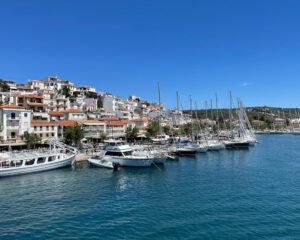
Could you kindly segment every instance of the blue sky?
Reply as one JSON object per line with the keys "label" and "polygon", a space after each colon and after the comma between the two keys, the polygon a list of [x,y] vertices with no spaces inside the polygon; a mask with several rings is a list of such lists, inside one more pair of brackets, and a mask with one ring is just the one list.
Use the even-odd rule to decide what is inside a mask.
{"label": "blue sky", "polygon": [[148,1],[114,0],[107,1],[95,0],[82,1],[72,0],[25,1],[19,0],[0,0],[0,78],[11,79],[21,83],[29,79],[39,79],[49,74],[53,74],[76,83],[95,85],[98,90],[111,92],[116,95],[125,97],[132,93],[153,101],[157,100],[156,83],[160,82],[163,103],[172,108],[176,102],[176,90],[180,92],[182,104],[187,106],[189,94],[201,105],[218,93],[220,105],[227,106],[229,89],[235,97],[240,97],[247,105],[300,106],[300,13],[300,1],[282,0],[239,0],[194,0],[179,1],[173,0]]}

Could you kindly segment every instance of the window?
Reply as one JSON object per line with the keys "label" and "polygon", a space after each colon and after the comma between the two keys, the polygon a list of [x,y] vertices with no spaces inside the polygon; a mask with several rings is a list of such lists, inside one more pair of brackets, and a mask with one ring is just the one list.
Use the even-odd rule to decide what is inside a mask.
{"label": "window", "polygon": [[49,131],[49,126],[48,127],[47,125],[46,130]]}
{"label": "window", "polygon": [[16,167],[18,167],[22,166],[23,160],[18,160],[14,163],[16,163]]}
{"label": "window", "polygon": [[30,159],[32,160],[26,160],[25,165],[29,166],[27,165],[33,165],[35,161],[35,159]]}
{"label": "window", "polygon": [[46,137],[49,137],[49,134],[47,132]]}
{"label": "window", "polygon": [[48,162],[51,162],[55,160],[55,156],[51,156],[48,158]]}
{"label": "window", "polygon": [[34,131],[38,130],[37,129],[36,125],[35,127],[34,125]]}
{"label": "window", "polygon": [[39,134],[42,139],[43,135],[44,134]]}
{"label": "window", "polygon": [[40,126],[40,131],[42,131],[42,126]]}
{"label": "window", "polygon": [[24,113],[24,117],[27,117],[28,115],[28,113]]}
{"label": "window", "polygon": [[40,157],[39,159],[38,157],[37,164],[39,164],[44,163],[46,160],[46,158],[44,157]]}
{"label": "window", "polygon": [[54,126],[52,126],[52,130],[54,130]]}
{"label": "window", "polygon": [[12,139],[16,138],[16,133],[15,132],[11,132],[11,137]]}
{"label": "window", "polygon": [[121,152],[115,152],[107,151],[105,154],[105,155],[110,156],[123,156]]}
{"label": "window", "polygon": [[128,152],[123,152],[124,156],[131,156],[132,155],[132,151],[126,151]]}
{"label": "window", "polygon": [[15,119],[16,115],[13,111],[11,114],[11,119]]}
{"label": "window", "polygon": [[54,137],[54,133],[50,134],[53,136],[51,137]]}

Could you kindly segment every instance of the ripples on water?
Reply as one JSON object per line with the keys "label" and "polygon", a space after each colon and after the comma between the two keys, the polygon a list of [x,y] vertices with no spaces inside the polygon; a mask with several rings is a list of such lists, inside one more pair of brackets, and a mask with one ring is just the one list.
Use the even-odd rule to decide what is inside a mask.
{"label": "ripples on water", "polygon": [[154,167],[149,169],[122,169],[117,172],[96,168],[89,168],[86,164],[73,169],[69,168],[47,172],[16,177],[0,179],[0,239],[158,239],[264,239],[300,239],[300,136],[260,136],[261,144],[248,150],[213,152],[206,154],[201,154],[196,158],[182,158],[178,161],[169,162],[160,170]]}

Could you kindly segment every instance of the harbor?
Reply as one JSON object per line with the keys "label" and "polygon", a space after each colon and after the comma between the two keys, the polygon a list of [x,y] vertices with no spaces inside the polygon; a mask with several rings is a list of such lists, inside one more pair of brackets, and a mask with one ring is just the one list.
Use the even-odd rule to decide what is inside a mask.
{"label": "harbor", "polygon": [[300,80],[300,33],[297,29],[300,21],[300,1],[249,1],[233,0],[190,1],[170,0],[158,1],[116,0],[112,1],[54,0],[1,1],[0,31],[0,240],[212,240],[289,240],[300,239],[300,103],[299,98]]}
{"label": "harbor", "polygon": [[85,161],[72,168],[66,168],[45,172],[1,179],[0,189],[1,197],[0,239],[55,239],[71,237],[77,239],[88,238],[122,239],[124,234],[129,239],[166,239],[180,237],[187,239],[202,238],[224,239],[233,238],[273,238],[274,234],[292,239],[299,226],[296,205],[300,185],[299,170],[300,166],[299,137],[291,135],[259,135],[257,140],[261,143],[252,148],[229,151],[209,152],[191,157],[181,157],[176,161],[167,161],[164,166],[138,169],[122,168],[117,171],[107,169],[91,168]]}

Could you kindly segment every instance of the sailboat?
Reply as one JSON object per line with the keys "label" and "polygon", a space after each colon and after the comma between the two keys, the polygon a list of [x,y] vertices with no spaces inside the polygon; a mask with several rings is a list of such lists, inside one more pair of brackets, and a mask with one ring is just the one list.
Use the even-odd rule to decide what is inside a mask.
{"label": "sailboat", "polygon": [[232,100],[231,91],[230,93],[230,107],[229,111],[230,125],[230,137],[229,139],[224,141],[226,148],[247,148],[251,145],[254,145],[257,141],[253,130],[249,120],[241,102],[241,101],[238,100],[238,107],[237,111],[238,119],[237,129],[233,129],[233,125],[232,104]]}

